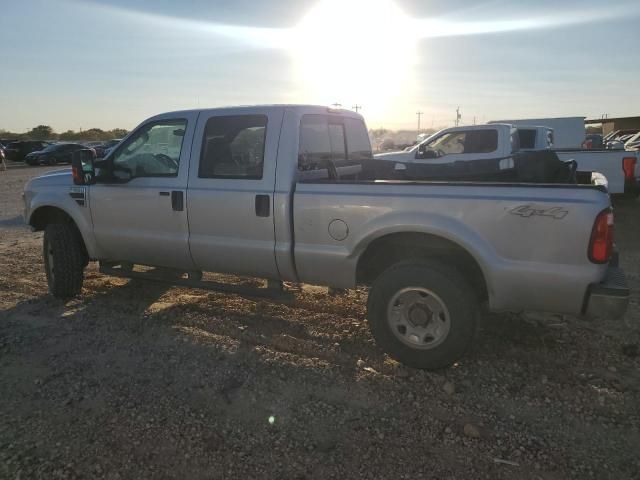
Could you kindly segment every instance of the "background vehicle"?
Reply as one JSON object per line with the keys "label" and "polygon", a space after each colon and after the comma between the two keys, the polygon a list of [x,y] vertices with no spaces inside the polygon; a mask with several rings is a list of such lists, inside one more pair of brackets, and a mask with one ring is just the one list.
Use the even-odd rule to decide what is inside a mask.
{"label": "background vehicle", "polygon": [[5,153],[8,159],[14,161],[23,161],[28,154],[32,152],[41,150],[47,147],[50,143],[43,141],[16,141],[8,144],[5,149]]}
{"label": "background vehicle", "polygon": [[[379,173],[391,164],[373,160],[367,130],[361,116],[353,112],[309,106],[261,106],[172,112],[150,118],[133,131],[107,159],[95,162],[75,156],[72,171],[54,172],[31,180],[25,187],[25,220],[37,230],[44,230],[44,262],[51,293],[62,298],[79,294],[87,261],[99,259],[103,273],[168,281],[174,284],[256,295],[273,295],[273,289],[247,291],[247,287],[202,281],[203,270],[345,288],[369,285],[368,318],[374,338],[390,355],[415,368],[441,368],[457,360],[471,344],[481,303],[493,311],[538,310],[573,314],[621,316],[626,308],[629,293],[613,253],[613,218],[606,190],[593,185],[406,181],[392,169]],[[144,273],[131,268],[132,263],[175,270],[169,280],[163,273]],[[554,172],[543,172],[544,181],[553,181]]]}
{"label": "background vehicle", "polygon": [[619,130],[611,133],[604,138],[605,146],[606,149],[623,150],[625,147],[625,142],[639,132],[637,129],[628,129],[626,130]]}
{"label": "background vehicle", "polygon": [[[525,149],[520,148],[521,139],[525,141],[525,145],[534,149],[549,149],[544,146],[549,144],[549,128],[524,126],[525,135],[520,135],[519,131],[520,127],[504,124],[488,124],[444,129],[406,152],[398,152],[377,154],[376,159],[403,163],[452,164],[459,161],[501,159],[504,166],[511,165],[508,160],[513,154]],[[575,160],[578,172],[598,172],[606,177],[609,193],[636,196],[640,193],[640,153],[611,150],[557,149],[554,144],[553,152],[562,160]]]}
{"label": "background vehicle", "polygon": [[602,134],[587,134],[585,140],[582,145],[582,149],[603,149],[604,147],[603,137]]}
{"label": "background vehicle", "polygon": [[63,143],[49,145],[42,150],[29,153],[25,158],[26,163],[33,166],[42,164],[53,165],[60,163],[71,163],[73,153],[88,147],[79,144]]}
{"label": "background vehicle", "polygon": [[567,148],[574,149],[580,149],[585,139],[585,128],[584,121],[585,117],[566,117],[562,118],[545,118],[491,121],[489,124],[506,124],[513,125],[517,127],[534,125],[547,127],[552,129],[554,133],[554,148],[563,149]]}
{"label": "background vehicle", "polygon": [[625,149],[631,151],[640,149],[640,132],[636,134],[629,138],[625,144]]}
{"label": "background vehicle", "polygon": [[102,158],[107,156],[118,144],[122,139],[112,139],[114,140],[109,140],[103,143],[102,148],[102,152],[100,153],[96,152],[98,158]]}
{"label": "background vehicle", "polygon": [[6,148],[8,145],[8,144],[16,141],[16,139],[0,139],[0,145],[2,148]]}
{"label": "background vehicle", "polygon": [[90,142],[86,142],[82,144],[86,147],[92,149],[95,151],[97,158],[100,158],[104,156],[104,142],[100,141],[92,141]]}

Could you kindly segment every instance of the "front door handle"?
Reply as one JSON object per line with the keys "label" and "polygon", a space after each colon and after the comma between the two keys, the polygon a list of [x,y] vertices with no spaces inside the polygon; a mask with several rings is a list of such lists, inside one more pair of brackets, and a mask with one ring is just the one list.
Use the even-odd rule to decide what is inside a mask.
{"label": "front door handle", "polygon": [[183,211],[184,209],[184,199],[183,192],[181,191],[172,191],[171,194],[171,199],[172,209],[175,211]]}
{"label": "front door handle", "polygon": [[260,194],[255,196],[255,212],[258,217],[270,217],[270,195],[264,195]]}

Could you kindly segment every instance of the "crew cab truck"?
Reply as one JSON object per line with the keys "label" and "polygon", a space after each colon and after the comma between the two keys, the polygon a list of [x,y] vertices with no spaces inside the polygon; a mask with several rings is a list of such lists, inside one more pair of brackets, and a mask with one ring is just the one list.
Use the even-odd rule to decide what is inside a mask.
{"label": "crew cab truck", "polygon": [[144,121],[102,161],[74,159],[72,170],[54,172],[30,180],[24,190],[26,222],[36,230],[44,230],[44,263],[50,292],[60,298],[80,294],[85,266],[96,259],[104,272],[126,276],[144,276],[137,264],[180,273],[170,279],[174,284],[231,291],[235,289],[203,280],[202,272],[215,272],[344,288],[369,285],[368,320],[375,340],[390,356],[417,368],[442,368],[459,359],[471,343],[481,305],[492,311],[533,310],[592,316],[618,317],[625,313],[629,292],[613,251],[613,218],[608,195],[601,187],[586,185],[435,182],[377,178],[368,165],[373,161],[366,125],[357,113],[314,106],[257,106],[164,113]]}
{"label": "crew cab truck", "polygon": [[640,152],[635,152],[620,150],[597,150],[559,149],[555,148],[553,130],[547,127],[504,124],[481,125],[447,128],[436,133],[407,151],[384,153],[375,155],[377,159],[403,163],[421,163],[435,165],[451,164],[455,162],[496,159],[502,159],[501,164],[505,169],[512,165],[510,159],[513,154],[523,151],[540,150],[551,150],[562,160],[575,160],[579,172],[596,172],[605,177],[609,193],[613,195],[623,195],[629,198],[636,198],[640,193]]}

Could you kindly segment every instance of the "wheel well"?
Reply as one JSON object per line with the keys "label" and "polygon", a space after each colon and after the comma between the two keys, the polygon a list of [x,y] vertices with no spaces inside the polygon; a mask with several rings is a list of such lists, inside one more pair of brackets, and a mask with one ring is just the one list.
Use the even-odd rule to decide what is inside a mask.
{"label": "wheel well", "polygon": [[43,231],[50,224],[67,224],[73,227],[80,240],[85,256],[88,257],[87,249],[80,231],[77,225],[71,216],[63,210],[59,208],[50,206],[43,206],[35,210],[31,216],[29,224],[37,231]]}
{"label": "wheel well", "polygon": [[423,259],[431,258],[455,267],[476,290],[481,300],[486,300],[488,297],[486,279],[476,259],[465,249],[453,241],[434,235],[419,233],[397,233],[380,237],[369,244],[358,260],[356,272],[356,280],[358,284],[371,284],[376,277],[392,265],[401,261],[418,258]]}

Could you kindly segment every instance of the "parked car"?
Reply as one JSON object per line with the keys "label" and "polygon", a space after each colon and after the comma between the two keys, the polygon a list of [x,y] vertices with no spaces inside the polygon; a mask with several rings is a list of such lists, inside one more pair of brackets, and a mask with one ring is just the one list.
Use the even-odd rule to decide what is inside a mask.
{"label": "parked car", "polygon": [[118,144],[121,140],[122,139],[113,139],[107,141],[103,143],[100,149],[96,149],[96,154],[97,158],[103,158],[107,156]]}
{"label": "parked car", "polygon": [[615,150],[623,150],[625,147],[625,141],[640,131],[637,129],[627,129],[625,130],[620,130],[612,132],[604,138],[605,148]]}
{"label": "parked car", "polygon": [[6,161],[5,163],[6,157],[5,152],[3,147],[1,145],[0,147],[0,167],[2,170],[6,170]]}
{"label": "parked car", "polygon": [[603,137],[602,134],[587,134],[583,143],[582,148],[585,149],[603,149],[604,147]]}
{"label": "parked car", "polygon": [[24,161],[27,155],[32,152],[41,150],[47,147],[50,143],[43,141],[16,141],[8,144],[5,149],[7,159],[14,161]]}
{"label": "parked car", "polygon": [[[419,177],[406,180],[386,162],[373,160],[366,124],[358,113],[311,106],[255,106],[165,113],[148,119],[127,136],[109,157],[96,162],[77,154],[70,171],[51,172],[28,181],[24,189],[25,221],[37,231],[44,230],[44,263],[50,292],[58,298],[79,295],[87,263],[98,260],[102,273],[170,282],[174,284],[256,296],[282,294],[279,290],[201,280],[206,271],[346,288],[370,286],[367,313],[373,337],[390,356],[416,368],[442,368],[458,360],[472,343],[481,304],[491,311],[546,311],[612,319],[622,316],[630,295],[613,246],[613,215],[607,190],[597,185],[581,185],[568,177],[560,184],[555,172],[543,169],[532,183],[435,182]],[[159,267],[160,272],[140,272],[131,266],[137,264]],[[546,151],[528,156],[553,156]]]}
{"label": "parked car", "polygon": [[[550,148],[554,139],[551,128],[543,127],[514,126],[507,124],[490,124],[461,127],[452,127],[436,133],[409,151],[376,154],[376,159],[404,163],[443,164],[452,164],[459,161],[501,159],[504,165],[510,165],[509,158],[520,150],[535,150],[546,149],[553,150],[561,160],[575,160],[578,172],[598,172],[606,177],[609,193],[634,197],[640,195],[640,153],[611,150],[560,149]],[[527,135],[521,135],[520,128],[527,131]],[[528,148],[521,149],[520,140]]]}
{"label": "parked car", "polygon": [[0,147],[5,148],[6,148],[8,144],[14,142],[18,140],[14,139],[0,139]]}
{"label": "parked car", "polygon": [[634,151],[640,149],[640,132],[630,137],[632,138],[628,139],[624,146],[626,150]]}
{"label": "parked car", "polygon": [[70,143],[63,143],[59,144],[53,144],[48,146],[42,150],[33,152],[28,154],[25,159],[26,163],[33,166],[42,164],[51,165],[55,165],[59,163],[71,163],[73,152],[88,148],[83,145]]}

